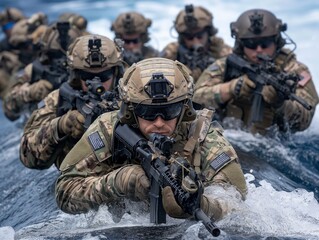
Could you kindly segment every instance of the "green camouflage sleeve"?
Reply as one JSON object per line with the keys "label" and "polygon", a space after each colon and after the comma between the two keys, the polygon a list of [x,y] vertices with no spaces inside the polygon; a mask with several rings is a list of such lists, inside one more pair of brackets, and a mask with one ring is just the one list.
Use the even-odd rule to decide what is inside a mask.
{"label": "green camouflage sleeve", "polygon": [[31,72],[32,66],[30,63],[24,70],[22,75],[18,76],[17,75],[17,80],[15,85],[9,90],[3,100],[3,111],[7,118],[13,121],[19,118],[23,110],[28,107],[27,104],[28,101],[27,98],[29,87],[30,86],[29,82],[31,78]]}
{"label": "green camouflage sleeve", "polygon": [[[202,167],[202,172],[206,179],[204,183],[206,189],[208,187],[214,188],[219,187],[226,189],[232,185],[240,194],[243,201],[246,197],[247,193],[247,187],[243,172],[239,163],[238,157],[234,149],[223,135],[223,129],[215,120],[211,125],[209,132],[206,137],[200,148]],[[204,204],[203,209],[210,217],[213,216],[217,220],[221,218],[231,211],[231,207],[228,206],[230,200],[228,194],[217,196],[210,194],[204,194],[204,199],[210,203],[208,204]],[[235,192],[234,198],[237,197]]]}
{"label": "green camouflage sleeve", "polygon": [[67,138],[63,139],[59,139],[57,132],[57,124],[59,117],[56,116],[56,111],[57,109],[59,92],[57,90],[50,93],[44,100],[45,106],[34,111],[28,121],[25,127],[20,146],[20,158],[22,162],[26,167],[36,169],[44,169],[49,168],[53,163],[59,165],[66,154],[75,143],[71,142],[71,140]]}
{"label": "green camouflage sleeve", "polygon": [[221,58],[223,59],[217,60],[204,71],[199,78],[195,85],[195,89],[193,99],[193,101],[202,105],[207,108],[219,108],[221,103],[220,92],[220,84],[223,83],[223,77],[225,65],[225,58]]}
{"label": "green camouflage sleeve", "polygon": [[303,99],[312,106],[312,109],[310,110],[305,109],[302,105],[295,101],[289,100],[285,101],[282,107],[278,109],[276,113],[277,117],[277,121],[285,123],[288,123],[289,127],[292,132],[298,131],[302,131],[308,128],[310,125],[315,112],[315,108],[319,101],[317,92],[310,73],[307,67],[303,64],[296,61],[290,67],[289,71],[294,71],[298,73],[302,77],[301,81],[299,81],[296,92],[297,96]]}
{"label": "green camouflage sleeve", "polygon": [[113,130],[113,126],[117,120],[117,111],[103,114],[93,123],[63,161],[62,165],[60,166],[61,174],[56,183],[56,201],[61,210],[68,213],[74,214],[86,212],[92,209],[97,209],[99,205],[108,203],[123,196],[116,191],[114,184],[114,180],[121,166],[114,165],[111,161],[111,142]]}

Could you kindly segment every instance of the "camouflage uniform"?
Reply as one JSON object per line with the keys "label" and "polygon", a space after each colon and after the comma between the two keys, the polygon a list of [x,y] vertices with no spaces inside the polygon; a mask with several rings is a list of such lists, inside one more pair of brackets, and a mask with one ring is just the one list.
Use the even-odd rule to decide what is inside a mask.
{"label": "camouflage uniform", "polygon": [[64,137],[62,139],[58,137],[57,124],[60,117],[57,117],[58,100],[59,96],[59,90],[55,90],[48,95],[44,100],[45,106],[34,111],[27,123],[21,140],[20,151],[20,158],[23,164],[28,168],[41,169],[45,169],[50,167],[54,164],[59,167],[63,159],[70,150],[75,144],[77,140],[69,136]]}
{"label": "camouflage uniform", "polygon": [[[135,121],[133,116],[128,113],[131,108],[126,108],[127,101],[136,101],[133,96],[140,94],[134,90],[140,88],[140,84],[146,84],[150,76],[150,71],[158,73],[161,69],[170,80],[174,77],[189,76],[187,82],[180,80],[174,82],[175,89],[169,97],[169,103],[180,100],[181,96],[186,97],[183,89],[188,89],[192,95],[192,80],[187,72],[187,68],[180,63],[161,58],[151,58],[140,62],[128,69],[119,83],[123,103],[119,112],[112,112],[103,114],[94,122],[67,156],[60,167],[62,173],[56,183],[56,199],[59,206],[63,211],[74,214],[86,212],[92,209],[97,209],[99,205],[115,202],[125,197],[126,192],[120,193],[116,185],[118,173],[129,166],[139,165],[139,159],[131,159],[132,163],[115,163],[112,158],[113,152],[112,146],[115,126],[119,121],[124,122]],[[205,186],[213,186],[221,184],[232,185],[240,192],[242,198],[245,198],[247,190],[245,180],[235,150],[223,136],[223,131],[219,124],[211,123],[213,112],[206,109],[196,112],[188,108],[179,118],[176,128],[171,136],[176,140],[173,146],[173,157],[181,156],[185,158],[195,170],[203,175]],[[210,199],[213,207],[214,218],[218,219],[225,215],[229,210],[221,199]],[[95,141],[91,140],[93,135],[100,135],[100,148],[93,147]],[[127,179],[119,180],[125,182],[129,178],[130,172],[123,175]],[[171,64],[175,64],[183,67],[174,69]],[[219,162],[220,156],[225,156],[224,161]],[[144,191],[136,187],[136,192]],[[147,98],[142,102],[150,102]],[[182,76],[181,73],[178,69],[182,69]],[[143,98],[148,95],[143,94]]]}
{"label": "camouflage uniform", "polygon": [[[218,59],[226,56],[232,53],[232,49],[229,45],[225,44],[222,38],[215,36],[211,36],[209,40],[210,45],[209,46],[209,53],[210,51],[212,57],[216,59]],[[172,60],[176,60],[180,61],[179,56],[178,50],[179,48],[179,43],[177,42],[174,42],[170,43],[163,49],[161,53],[161,57],[167,58]],[[191,69],[193,77],[195,81],[195,83],[202,73],[202,71],[199,67],[195,69]]]}
{"label": "camouflage uniform", "polygon": [[[272,125],[278,124],[282,130],[284,123],[288,123],[291,131],[302,131],[309,127],[315,111],[315,107],[318,103],[318,96],[308,68],[303,64],[297,61],[294,54],[287,59],[287,51],[282,50],[282,51],[276,60],[276,64],[280,65],[286,61],[284,70],[290,73],[295,73],[305,77],[303,81],[300,81],[297,87],[296,95],[304,99],[309,104],[313,106],[312,110],[308,110],[295,101],[290,100],[286,100],[282,107],[277,109],[266,103],[265,104],[262,122],[254,123],[251,130],[253,132],[265,133],[266,129]],[[225,65],[226,57],[217,61],[203,72],[196,85],[193,100],[209,108],[213,107],[219,112],[222,119],[226,117],[232,117],[242,120],[244,125],[248,127],[248,123],[251,109],[251,103],[250,98],[244,97],[235,98],[235,97],[225,104],[220,101],[219,92],[220,84],[225,82],[223,78],[225,70]]]}
{"label": "camouflage uniform", "polygon": [[[60,130],[61,121],[71,110],[58,116],[58,110],[60,91],[59,89],[50,93],[40,104],[42,107],[34,111],[25,126],[20,146],[20,158],[22,162],[26,167],[34,169],[45,169],[51,167],[54,163],[58,169],[62,161],[65,156],[75,144],[80,137],[76,138],[70,134],[64,133],[62,136]],[[115,87],[119,78],[122,76],[122,63],[119,57],[120,53],[117,49],[113,41],[105,37],[98,35],[87,35],[78,38],[68,47],[68,65],[71,72],[68,82],[63,84],[69,84],[74,90],[83,91],[81,87],[81,77],[78,73],[74,75],[74,71],[83,70],[87,75],[93,71],[93,75],[98,74],[104,71],[115,70],[113,83]],[[88,43],[93,40],[101,40],[101,50],[92,46],[100,56],[103,61],[101,66],[93,68],[86,60],[91,57],[89,50]],[[85,130],[82,128],[81,136]],[[97,64],[96,61],[90,64]],[[77,114],[83,117],[78,111]],[[72,123],[75,124],[74,120]]]}

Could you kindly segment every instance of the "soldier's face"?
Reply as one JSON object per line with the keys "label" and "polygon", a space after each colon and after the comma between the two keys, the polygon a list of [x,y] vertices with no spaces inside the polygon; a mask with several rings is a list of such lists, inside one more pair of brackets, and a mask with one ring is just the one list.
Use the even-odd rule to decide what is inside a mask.
{"label": "soldier's face", "polygon": [[186,48],[190,49],[194,47],[195,46],[206,46],[208,42],[208,36],[209,38],[207,31],[204,29],[197,31],[193,33],[188,33],[183,34],[183,39],[185,43]]}
{"label": "soldier's face", "polygon": [[275,53],[276,49],[276,45],[273,38],[263,38],[259,39],[247,39],[247,41],[243,41],[244,48],[243,49],[244,53],[250,62],[254,63],[258,63],[258,60],[257,55],[261,54],[263,55],[267,55],[271,58]]}
{"label": "soldier's face", "polygon": [[139,125],[140,131],[141,129],[142,134],[146,136],[152,133],[156,133],[167,136],[171,136],[174,131],[176,127],[177,122],[177,118],[176,118],[169,120],[162,120],[164,119],[160,116],[158,116],[154,121],[150,121],[137,117]]}
{"label": "soldier's face", "polygon": [[141,40],[141,35],[137,33],[135,34],[123,34],[122,39],[124,42],[124,46],[123,46],[125,50],[133,52],[140,52],[143,44]]}

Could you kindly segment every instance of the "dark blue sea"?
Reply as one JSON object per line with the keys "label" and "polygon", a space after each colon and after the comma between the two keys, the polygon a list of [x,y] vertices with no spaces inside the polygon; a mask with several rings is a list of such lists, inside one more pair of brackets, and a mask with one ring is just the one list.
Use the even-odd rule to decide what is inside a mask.
{"label": "dark blue sea", "polygon": [[[21,120],[12,123],[4,117],[1,108],[0,118],[0,240],[82,239],[86,240],[109,239],[277,239],[319,239],[319,115],[318,110],[309,129],[303,132],[287,135],[274,134],[266,137],[252,135],[243,131],[226,130],[225,135],[235,147],[241,160],[249,190],[247,201],[233,205],[234,211],[216,224],[223,230],[219,238],[212,238],[200,223],[168,218],[167,224],[158,226],[150,225],[148,213],[142,212],[139,203],[128,203],[129,209],[121,219],[115,219],[107,207],[103,205],[97,212],[75,215],[65,214],[57,208],[54,197],[54,183],[59,173],[54,167],[42,171],[26,169],[19,161],[19,145],[22,132]],[[215,25],[219,30],[218,35],[224,38],[227,43],[233,45],[233,40],[230,36],[229,23],[237,19],[240,13],[251,8],[264,8],[272,11],[288,25],[288,34],[297,44],[296,52],[298,59],[309,67],[318,91],[319,83],[318,59],[319,25],[319,2],[313,1],[283,0],[266,0],[262,1],[236,0],[223,1],[219,0],[177,1],[160,0],[156,1],[104,0],[80,0],[76,1],[60,0],[53,1],[35,0],[0,0],[0,10],[9,6],[19,7],[27,16],[40,11],[47,13],[50,21],[54,21],[58,15],[64,12],[74,12],[84,15],[89,21],[88,30],[93,33],[98,33],[113,38],[113,34],[110,30],[111,23],[120,12],[132,10],[141,12],[153,21],[151,28],[151,45],[160,50],[168,43],[176,40],[176,34],[171,28],[176,15],[185,5],[191,3],[204,6],[213,12]]]}

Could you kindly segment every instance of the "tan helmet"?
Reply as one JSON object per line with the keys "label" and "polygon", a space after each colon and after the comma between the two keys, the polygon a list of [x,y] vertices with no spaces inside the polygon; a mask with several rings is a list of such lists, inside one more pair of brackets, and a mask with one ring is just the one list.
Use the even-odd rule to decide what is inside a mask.
{"label": "tan helmet", "polygon": [[77,88],[80,83],[79,78],[76,74],[76,70],[81,70],[87,72],[93,73],[97,73],[114,68],[115,79],[114,84],[117,84],[118,80],[122,75],[124,70],[124,63],[122,60],[122,54],[120,48],[110,39],[104,36],[95,34],[92,34],[79,37],[69,46],[67,53],[67,60],[70,71],[71,76],[70,81],[70,85]]}
{"label": "tan helmet", "polygon": [[111,29],[111,31],[114,31],[117,38],[122,38],[123,33],[124,34],[141,34],[141,39],[144,43],[148,41],[149,41],[148,30],[152,23],[152,20],[144,17],[142,14],[136,12],[130,11],[132,12],[127,12],[120,14],[112,24]]}
{"label": "tan helmet", "polygon": [[6,24],[10,22],[14,22],[14,23],[19,21],[20,20],[25,18],[22,12],[16,8],[11,7],[6,9],[0,13],[0,25],[3,26]]}
{"label": "tan helmet", "polygon": [[213,26],[213,17],[212,13],[207,10],[206,8],[199,6],[194,7],[192,4],[185,6],[185,9],[179,12],[174,22],[174,26],[176,30],[179,34],[186,33],[191,33],[194,31],[198,31],[196,30],[207,28],[208,30],[209,35],[211,36],[216,34],[218,30]]}
{"label": "tan helmet", "polygon": [[81,36],[82,36],[82,32],[76,28],[71,27],[69,22],[63,21],[59,21],[54,24],[46,29],[46,30],[43,34],[41,40],[41,51],[45,52],[52,51],[60,51],[64,53],[66,53],[67,50],[69,45],[77,38]]}
{"label": "tan helmet", "polygon": [[184,121],[189,121],[194,120],[196,114],[191,101],[194,89],[193,78],[190,76],[188,68],[180,62],[164,58],[149,58],[132,65],[129,69],[126,70],[119,82],[119,91],[122,102],[119,114],[119,118],[122,123],[136,124],[136,117],[134,111],[138,105],[151,105],[155,108],[161,106],[167,106],[166,109],[169,109],[172,104],[177,104],[182,103],[182,110],[179,116],[179,122]]}
{"label": "tan helmet", "polygon": [[67,21],[72,25],[76,27],[81,31],[85,31],[87,27],[87,23],[88,23],[86,18],[78,14],[74,13],[64,13],[60,15],[58,19],[60,21]]}
{"label": "tan helmet", "polygon": [[23,19],[16,23],[13,28],[12,31],[11,35],[9,39],[9,42],[12,46],[17,47],[21,44],[22,44],[35,41],[36,40],[32,38],[35,37],[31,34],[34,32],[41,26],[47,24],[47,17],[45,14],[41,13],[37,13],[33,15],[28,19]]}

